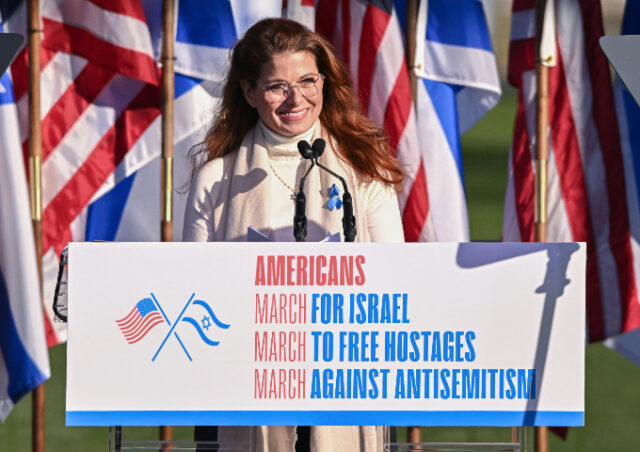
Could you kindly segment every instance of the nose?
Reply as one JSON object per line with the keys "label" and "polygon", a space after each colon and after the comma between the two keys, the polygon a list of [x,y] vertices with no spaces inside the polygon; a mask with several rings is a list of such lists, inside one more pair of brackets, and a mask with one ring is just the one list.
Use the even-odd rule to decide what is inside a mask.
{"label": "nose", "polygon": [[305,97],[301,94],[299,86],[296,85],[289,88],[286,98],[285,102],[289,104],[294,104],[296,103],[303,98]]}

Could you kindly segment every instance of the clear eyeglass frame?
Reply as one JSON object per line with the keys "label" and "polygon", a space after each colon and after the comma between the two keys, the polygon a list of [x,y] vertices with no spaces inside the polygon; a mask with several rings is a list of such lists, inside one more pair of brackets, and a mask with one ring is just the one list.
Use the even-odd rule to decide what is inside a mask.
{"label": "clear eyeglass frame", "polygon": [[294,88],[298,88],[301,95],[306,98],[313,98],[319,94],[318,83],[319,80],[324,80],[325,76],[320,73],[310,74],[293,83],[283,81],[279,82],[266,83],[261,86],[264,93],[265,100],[272,102],[277,102],[285,100],[287,98]]}

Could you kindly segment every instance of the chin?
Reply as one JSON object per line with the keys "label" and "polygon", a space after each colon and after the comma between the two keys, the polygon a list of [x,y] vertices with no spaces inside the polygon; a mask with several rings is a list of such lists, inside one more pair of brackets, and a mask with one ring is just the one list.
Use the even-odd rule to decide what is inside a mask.
{"label": "chin", "polygon": [[310,129],[313,125],[313,123],[303,124],[278,124],[278,125],[275,131],[280,134],[286,136],[294,136],[299,135],[305,132]]}

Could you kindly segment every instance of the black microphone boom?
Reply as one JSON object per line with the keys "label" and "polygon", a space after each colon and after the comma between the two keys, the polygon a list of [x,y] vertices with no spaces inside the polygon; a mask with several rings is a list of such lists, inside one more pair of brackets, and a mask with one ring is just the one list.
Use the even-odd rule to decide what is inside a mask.
{"label": "black microphone boom", "polygon": [[306,198],[304,193],[301,189],[296,195],[295,204],[295,213],[293,221],[294,225],[294,237],[297,242],[304,242],[306,238],[307,232],[307,219],[305,214],[306,206]]}
{"label": "black microphone boom", "polygon": [[301,179],[298,192],[297,191],[295,202],[295,213],[293,221],[293,232],[296,242],[304,242],[306,238],[307,232],[306,203],[306,197],[304,193],[304,186],[306,179],[314,165],[312,146],[307,141],[303,140],[297,143],[297,145],[299,152],[303,158],[311,160],[311,165]]}
{"label": "black microphone boom", "polygon": [[345,242],[354,242],[357,232],[356,227],[356,219],[353,213],[353,204],[351,195],[346,189],[343,195],[343,229],[345,237]]}

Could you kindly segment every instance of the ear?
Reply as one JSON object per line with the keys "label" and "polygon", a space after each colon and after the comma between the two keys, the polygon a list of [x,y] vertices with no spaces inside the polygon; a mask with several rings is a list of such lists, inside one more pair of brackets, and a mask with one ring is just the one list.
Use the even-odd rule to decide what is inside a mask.
{"label": "ear", "polygon": [[244,80],[240,80],[241,87],[243,91],[245,99],[250,106],[254,108],[256,107],[255,98],[255,91],[251,86],[249,82]]}

